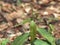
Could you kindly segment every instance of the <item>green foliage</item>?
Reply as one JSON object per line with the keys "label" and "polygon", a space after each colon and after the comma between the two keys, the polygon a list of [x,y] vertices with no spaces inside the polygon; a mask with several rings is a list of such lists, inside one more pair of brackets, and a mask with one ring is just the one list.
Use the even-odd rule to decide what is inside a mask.
{"label": "green foliage", "polygon": [[32,43],[35,39],[37,30],[35,29],[37,29],[36,25],[34,21],[31,21],[30,26],[30,31],[31,41]]}
{"label": "green foliage", "polygon": [[[19,36],[14,40],[11,45],[24,45],[24,43],[26,41],[26,39],[28,39],[29,34],[31,38],[31,45],[50,45],[51,44],[51,45],[57,45],[55,44],[55,39],[50,32],[48,32],[46,29],[43,29],[43,28],[38,28],[34,21],[31,21],[31,19],[26,20],[23,22],[24,25],[25,23],[30,22],[30,33],[26,33],[20,36]],[[39,39],[38,40],[35,40],[37,31],[40,33],[40,35],[42,35],[44,37],[44,39],[46,39],[48,42]],[[54,26],[50,25],[51,30],[53,30],[53,28],[52,28]],[[49,43],[48,43],[49,42]]]}
{"label": "green foliage", "polygon": [[5,45],[10,41],[7,39],[4,39],[0,40],[0,45]]}
{"label": "green foliage", "polygon": [[[37,27],[36,23],[29,18],[23,21],[22,24],[28,23],[27,22],[30,22],[30,33],[25,33],[25,34],[23,34],[23,35],[19,36],[11,43],[11,45],[24,45],[24,43],[28,38],[30,34],[30,37],[31,37],[31,42],[30,43],[31,43],[31,45],[50,45],[51,44],[51,45],[57,45],[55,44],[55,39],[49,31],[46,30],[47,29],[39,28]],[[38,40],[35,40],[37,31],[39,32],[40,35],[42,35],[44,37],[44,39],[46,39],[48,41],[47,43],[47,42],[39,39]],[[51,31],[54,30],[53,25],[50,24],[49,27]],[[6,42],[4,41],[2,43],[0,43],[0,45],[6,45],[8,41],[6,40]],[[19,25],[15,25],[15,27],[21,25],[19,24]],[[49,42],[49,43],[48,42]]]}
{"label": "green foliage", "polygon": [[29,18],[27,19],[26,19],[19,24],[17,24],[13,27],[16,27],[22,24],[22,25],[26,23],[31,21],[31,19]]}
{"label": "green foliage", "polygon": [[51,33],[54,29],[54,25],[50,24],[49,25]]}
{"label": "green foliage", "polygon": [[53,34],[51,34],[48,32],[46,32],[48,31],[42,28],[38,28],[38,31],[44,38],[48,40],[49,43],[50,41],[51,45],[55,45],[55,38],[51,35]]}
{"label": "green foliage", "polygon": [[17,6],[20,6],[21,2],[21,0],[17,0]]}
{"label": "green foliage", "polygon": [[22,35],[17,37],[11,44],[12,45],[24,45],[24,43],[28,38],[29,35],[30,34],[26,33]]}
{"label": "green foliage", "polygon": [[6,45],[9,41],[10,40],[6,39],[4,40],[3,40],[1,44],[4,45]]}
{"label": "green foliage", "polygon": [[43,41],[39,39],[40,40],[35,40],[34,43],[34,45],[50,45],[48,43]]}
{"label": "green foliage", "polygon": [[24,24],[31,21],[31,18],[27,18],[29,19],[26,19],[21,23]]}

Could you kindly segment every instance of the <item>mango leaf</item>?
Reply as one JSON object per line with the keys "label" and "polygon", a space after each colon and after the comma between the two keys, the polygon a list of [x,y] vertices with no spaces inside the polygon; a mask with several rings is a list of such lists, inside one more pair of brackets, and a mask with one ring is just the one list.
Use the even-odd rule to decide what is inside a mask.
{"label": "mango leaf", "polygon": [[53,34],[50,34],[47,30],[42,28],[38,28],[37,31],[46,39],[52,44],[50,45],[55,45],[55,38],[51,35]]}
{"label": "mango leaf", "polygon": [[46,42],[41,40],[35,40],[34,43],[34,45],[50,45]]}
{"label": "mango leaf", "polygon": [[36,25],[34,21],[31,21],[30,26],[30,31],[31,41],[32,43],[35,39],[37,30]]}
{"label": "mango leaf", "polygon": [[22,35],[17,37],[12,43],[11,45],[23,45],[26,40],[28,39],[29,33],[26,33]]}

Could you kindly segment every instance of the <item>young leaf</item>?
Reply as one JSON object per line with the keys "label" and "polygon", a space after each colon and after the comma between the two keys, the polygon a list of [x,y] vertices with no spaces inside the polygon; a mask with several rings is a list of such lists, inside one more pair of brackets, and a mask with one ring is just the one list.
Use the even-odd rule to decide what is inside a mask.
{"label": "young leaf", "polygon": [[34,45],[50,45],[46,42],[41,40],[36,40],[34,43]]}
{"label": "young leaf", "polygon": [[28,39],[29,33],[26,33],[22,35],[17,37],[12,43],[11,45],[23,45],[26,40]]}
{"label": "young leaf", "polygon": [[54,29],[54,25],[50,24],[49,25],[49,26],[52,32]]}
{"label": "young leaf", "polygon": [[30,31],[31,41],[32,43],[35,39],[36,35],[36,25],[34,21],[31,21],[30,26]]}
{"label": "young leaf", "polygon": [[49,33],[49,32],[42,28],[38,28],[38,30],[37,31],[45,38],[52,44],[50,45],[55,45],[55,39],[52,35],[52,34]]}

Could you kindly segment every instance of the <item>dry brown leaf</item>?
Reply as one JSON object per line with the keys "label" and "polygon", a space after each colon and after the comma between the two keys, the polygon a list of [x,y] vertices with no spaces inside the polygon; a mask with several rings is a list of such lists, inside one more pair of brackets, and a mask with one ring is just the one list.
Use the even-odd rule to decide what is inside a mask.
{"label": "dry brown leaf", "polygon": [[8,28],[7,24],[1,24],[0,27],[0,31],[4,30],[4,29]]}

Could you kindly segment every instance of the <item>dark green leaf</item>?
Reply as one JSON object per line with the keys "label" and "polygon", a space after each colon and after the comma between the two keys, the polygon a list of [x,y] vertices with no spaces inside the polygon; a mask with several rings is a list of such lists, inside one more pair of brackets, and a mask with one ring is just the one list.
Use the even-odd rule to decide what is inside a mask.
{"label": "dark green leaf", "polygon": [[36,40],[34,43],[34,45],[50,45],[48,43],[41,40]]}
{"label": "dark green leaf", "polygon": [[28,39],[29,33],[26,33],[22,35],[17,37],[12,43],[11,45],[23,45],[26,40]]}
{"label": "dark green leaf", "polygon": [[42,28],[38,28],[38,32],[45,38],[52,44],[50,45],[55,45],[55,38],[51,35],[53,34],[51,34],[46,30]]}

